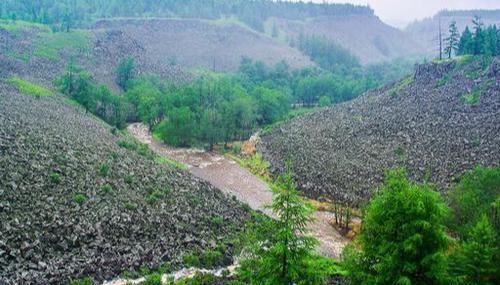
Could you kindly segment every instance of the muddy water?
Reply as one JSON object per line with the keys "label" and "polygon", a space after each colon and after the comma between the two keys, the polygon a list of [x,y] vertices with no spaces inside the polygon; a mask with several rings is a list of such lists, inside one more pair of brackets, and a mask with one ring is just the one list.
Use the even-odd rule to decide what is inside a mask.
{"label": "muddy water", "polygon": [[[234,161],[228,159],[218,154],[201,150],[184,148],[172,148],[152,138],[146,126],[139,124],[133,124],[128,127],[128,131],[140,141],[149,145],[152,150],[159,154],[183,163],[187,165],[190,172],[194,175],[209,182],[224,192],[235,196],[241,201],[248,204],[252,208],[256,210],[260,210],[267,214],[272,216],[271,211],[264,206],[270,205],[272,201],[272,194],[267,184]],[[317,238],[320,243],[317,249],[318,253],[326,256],[335,257],[339,257],[343,248],[347,242],[347,239],[340,235],[328,222],[334,217],[332,213],[328,212],[316,212],[314,215],[314,220],[310,225],[311,234]]]}

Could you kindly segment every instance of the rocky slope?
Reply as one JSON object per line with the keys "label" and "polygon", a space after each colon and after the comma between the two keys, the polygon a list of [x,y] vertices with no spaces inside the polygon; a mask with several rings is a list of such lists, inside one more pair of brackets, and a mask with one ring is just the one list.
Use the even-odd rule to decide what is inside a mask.
{"label": "rocky slope", "polygon": [[8,84],[0,82],[0,284],[66,284],[69,279],[89,275],[100,281],[114,277],[125,270],[138,269],[141,265],[157,266],[166,261],[178,266],[186,252],[213,248],[229,235],[236,232],[248,215],[241,205],[206,183],[194,178],[186,172],[165,164],[160,164],[135,152],[118,146],[117,142],[124,139],[121,135],[114,135],[106,125],[77,107],[68,104],[59,96],[37,98],[20,94]]}
{"label": "rocky slope", "polygon": [[189,68],[198,67],[203,67],[218,71],[236,71],[243,56],[262,61],[269,65],[273,65],[284,59],[293,68],[299,68],[312,65],[309,59],[296,50],[283,43],[245,27],[241,24],[227,20],[220,20],[216,21],[192,19],[117,19],[115,20],[100,20],[94,26],[94,30],[105,30],[115,32],[123,32],[143,46],[150,61],[167,64],[174,64]]}
{"label": "rocky slope", "polygon": [[292,159],[300,188],[309,196],[316,197],[324,195],[348,202],[356,203],[367,198],[382,180],[386,169],[399,166],[406,167],[411,177],[416,180],[429,180],[442,189],[446,189],[454,178],[479,164],[487,166],[500,164],[500,59],[496,58],[491,64],[474,58],[464,62],[431,63],[418,66],[414,75],[394,85],[370,92],[353,101],[335,106],[294,120],[277,127],[263,138],[259,147],[275,169],[282,169],[286,160]]}

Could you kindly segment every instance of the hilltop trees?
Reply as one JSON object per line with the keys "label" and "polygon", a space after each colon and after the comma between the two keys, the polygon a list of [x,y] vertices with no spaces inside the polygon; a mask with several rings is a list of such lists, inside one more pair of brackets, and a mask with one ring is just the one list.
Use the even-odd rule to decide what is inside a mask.
{"label": "hilltop trees", "polygon": [[359,238],[359,248],[352,246],[345,251],[345,263],[353,284],[410,284],[414,285],[443,284],[446,277],[446,266],[445,253],[449,244],[449,239],[444,230],[444,221],[447,211],[447,207],[441,200],[438,193],[433,191],[429,185],[423,184],[415,184],[408,181],[407,175],[404,170],[393,170],[388,173],[384,185],[379,194],[375,196],[366,210],[362,229]]}
{"label": "hilltop trees", "polygon": [[467,26],[461,37],[458,46],[458,55],[480,55],[495,56],[500,55],[500,33],[496,25],[485,27],[481,19],[477,15],[473,20],[473,33]]}
{"label": "hilltop trees", "polygon": [[449,27],[449,36],[445,39],[446,43],[445,52],[448,56],[448,58],[451,58],[453,52],[454,53],[456,54],[459,48],[460,32],[459,34],[458,29],[456,25],[456,21],[452,21],[452,22]]}

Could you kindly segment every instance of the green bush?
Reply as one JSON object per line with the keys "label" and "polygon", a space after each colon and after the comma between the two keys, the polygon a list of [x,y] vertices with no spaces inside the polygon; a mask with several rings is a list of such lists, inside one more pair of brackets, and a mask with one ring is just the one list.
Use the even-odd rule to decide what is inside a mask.
{"label": "green bush", "polygon": [[60,174],[56,173],[52,173],[49,177],[50,182],[53,184],[60,184],[60,183],[62,180],[62,178]]}
{"label": "green bush", "polygon": [[99,172],[102,177],[106,177],[108,175],[109,171],[109,165],[105,163],[101,164],[100,167]]}
{"label": "green bush", "polygon": [[126,182],[124,183],[131,184],[134,182],[134,177],[131,175],[127,175],[124,180]]}
{"label": "green bush", "polygon": [[157,273],[152,273],[154,274],[149,275],[146,277],[144,283],[143,281],[143,285],[162,285],[162,278],[161,274]]}
{"label": "green bush", "polygon": [[480,101],[481,95],[481,90],[479,89],[474,89],[473,91],[463,96],[462,98],[465,104],[473,106],[473,105],[477,105]]}
{"label": "green bush", "polygon": [[108,184],[104,184],[106,185],[101,186],[101,191],[106,194],[108,194],[112,192],[113,190],[112,186]]}
{"label": "green bush", "polygon": [[201,265],[200,259],[198,255],[194,253],[189,253],[191,254],[184,255],[183,260],[184,265],[190,267],[200,267]]}
{"label": "green bush", "polygon": [[94,280],[90,277],[85,277],[85,278],[73,280],[70,283],[70,285],[93,285],[95,284]]}
{"label": "green bush", "polygon": [[75,194],[73,197],[73,201],[79,205],[82,205],[88,198],[83,194]]}
{"label": "green bush", "polygon": [[130,202],[126,202],[125,204],[125,208],[128,210],[131,210],[132,211],[137,209],[138,207],[139,206],[135,203]]}
{"label": "green bush", "polygon": [[192,278],[188,278],[182,279],[176,282],[176,285],[208,285],[215,284],[216,281],[216,277],[212,274],[205,274],[197,272]]}
{"label": "green bush", "polygon": [[153,204],[158,202],[166,197],[168,193],[167,193],[164,191],[156,190],[151,193],[150,194],[148,198],[149,203]]}

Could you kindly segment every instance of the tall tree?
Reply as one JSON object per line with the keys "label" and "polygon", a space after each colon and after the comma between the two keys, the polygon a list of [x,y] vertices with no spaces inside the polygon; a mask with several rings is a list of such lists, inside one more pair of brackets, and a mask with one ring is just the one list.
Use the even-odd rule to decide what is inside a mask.
{"label": "tall tree", "polygon": [[123,58],[120,62],[116,72],[117,74],[116,82],[123,90],[127,90],[130,81],[134,78],[135,74],[135,62],[134,58],[130,57],[126,57],[128,58]]}
{"label": "tall tree", "polygon": [[409,284],[414,285],[443,284],[446,277],[446,266],[444,253],[448,246],[449,240],[444,229],[443,222],[447,212],[447,207],[442,201],[438,193],[433,191],[428,184],[416,184],[409,182],[405,171],[400,169],[389,172],[383,187],[377,196],[373,198],[366,211],[359,239],[360,250],[351,246],[346,250],[344,260],[353,284]]}
{"label": "tall tree", "polygon": [[313,251],[317,242],[314,238],[308,235],[307,226],[311,219],[311,209],[299,195],[292,173],[289,169],[285,174],[281,175],[272,187],[274,194],[273,202],[271,208],[277,217],[267,231],[272,237],[258,237],[254,244],[253,258],[242,261],[241,274],[255,284],[264,284],[268,285],[281,284],[285,285],[298,284],[323,284],[332,267],[331,261],[315,255]]}
{"label": "tall tree", "polygon": [[459,55],[472,54],[473,52],[473,35],[469,28],[470,27],[466,27],[460,39],[458,46],[458,53]]}
{"label": "tall tree", "polygon": [[484,36],[483,30],[484,24],[482,20],[479,16],[475,15],[473,20],[472,21],[474,27],[473,44],[473,53],[474,55],[478,55],[482,53],[483,49],[482,47],[484,43]]}
{"label": "tall tree", "polygon": [[459,46],[460,35],[458,31],[458,29],[456,25],[456,21],[452,21],[449,26],[449,35],[446,39],[446,43],[447,45],[445,48],[445,53],[448,54],[448,58],[451,58],[452,54],[453,53],[457,53]]}
{"label": "tall tree", "polygon": [[456,277],[461,284],[474,285],[488,285],[499,284],[500,280],[500,269],[498,266],[500,263],[500,256],[498,243],[499,239],[498,235],[486,215],[482,215],[475,226],[472,229],[464,242],[462,242],[458,250],[451,255],[450,267],[452,275]]}

